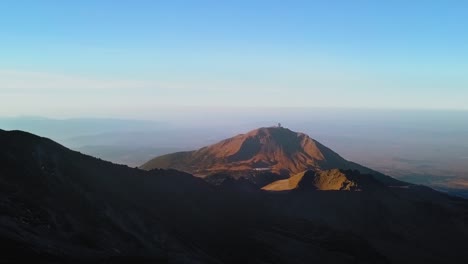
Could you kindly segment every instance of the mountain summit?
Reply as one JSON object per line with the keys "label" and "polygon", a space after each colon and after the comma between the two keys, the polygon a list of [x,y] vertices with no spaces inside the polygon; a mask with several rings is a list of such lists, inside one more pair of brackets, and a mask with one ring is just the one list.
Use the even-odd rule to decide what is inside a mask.
{"label": "mountain summit", "polygon": [[157,157],[142,165],[142,169],[150,170],[156,168],[173,168],[201,176],[224,171],[268,171],[290,176],[308,170],[324,170],[336,168],[341,169],[355,169],[369,171],[368,169],[346,160],[330,149],[303,133],[295,132],[280,126],[275,127],[264,127],[249,132],[245,134],[241,134],[195,151],[179,152]]}

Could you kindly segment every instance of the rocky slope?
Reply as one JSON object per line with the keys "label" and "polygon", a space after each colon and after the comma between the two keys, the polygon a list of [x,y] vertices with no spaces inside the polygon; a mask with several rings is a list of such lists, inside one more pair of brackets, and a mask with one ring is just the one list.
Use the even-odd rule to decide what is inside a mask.
{"label": "rocky slope", "polygon": [[373,176],[368,174],[362,174],[358,171],[333,169],[332,170],[318,171],[314,171],[310,170],[299,173],[287,179],[280,180],[273,182],[262,188],[263,190],[272,191],[288,191],[297,189],[298,190],[314,190],[327,191],[331,190],[340,191],[361,191],[365,189],[376,188],[381,188],[385,185],[375,180]]}
{"label": "rocky slope", "polygon": [[[72,262],[139,263],[239,263],[256,262],[296,263],[313,262],[348,263],[351,258],[371,263],[384,263],[386,259],[356,234],[345,234],[326,225],[306,221],[301,224],[306,233],[296,226],[296,219],[271,209],[263,203],[263,197],[256,192],[245,195],[237,195],[237,188],[227,191],[217,189],[200,179],[185,173],[171,170],[153,170],[148,172],[99,160],[70,150],[47,139],[17,131],[0,131],[0,242],[2,248],[2,262]],[[339,250],[354,245],[358,240],[359,246],[351,250]],[[329,245],[319,241],[333,242]]]}
{"label": "rocky slope", "polygon": [[3,262],[22,262],[27,261],[59,263],[81,262],[108,263],[315,263],[468,263],[468,255],[465,250],[468,237],[468,201],[456,199],[422,186],[406,185],[393,186],[374,180],[373,176],[352,171],[309,171],[297,177],[296,188],[283,192],[263,191],[250,181],[221,177],[221,185],[212,185],[189,174],[172,170],[157,170],[145,171],[114,164],[74,152],[47,139],[17,131],[0,131],[0,242]]}

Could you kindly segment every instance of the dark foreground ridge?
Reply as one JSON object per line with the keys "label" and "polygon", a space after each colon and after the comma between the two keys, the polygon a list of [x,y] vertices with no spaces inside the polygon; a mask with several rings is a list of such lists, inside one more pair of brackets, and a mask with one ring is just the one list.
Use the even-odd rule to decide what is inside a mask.
{"label": "dark foreground ridge", "polygon": [[[220,176],[211,179],[222,184],[212,184],[186,173],[173,170],[158,170],[145,171],[100,160],[68,149],[48,139],[18,131],[0,131],[0,245],[2,249],[1,262],[20,262],[32,257],[37,262],[61,263],[65,262],[194,263],[467,263],[466,242],[468,238],[468,201],[450,197],[425,187],[409,185],[392,186],[370,178],[361,181],[360,175],[345,171],[332,171],[328,174],[304,173],[296,188],[283,192],[263,191],[250,181]],[[344,186],[354,191],[320,191],[319,186]],[[270,175],[272,180],[283,180]]]}

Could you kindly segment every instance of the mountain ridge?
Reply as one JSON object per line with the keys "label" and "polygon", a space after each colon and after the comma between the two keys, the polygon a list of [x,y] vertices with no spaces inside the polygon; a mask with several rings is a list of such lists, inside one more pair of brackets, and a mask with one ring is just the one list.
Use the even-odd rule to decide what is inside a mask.
{"label": "mountain ridge", "polygon": [[[33,256],[35,262],[67,263],[88,261],[110,263],[160,262],[171,263],[360,263],[468,263],[465,242],[468,237],[468,204],[466,200],[454,198],[426,187],[410,185],[405,188],[393,188],[384,184],[366,185],[359,191],[316,191],[317,187],[335,187],[356,179],[349,175],[344,179],[340,177],[315,177],[310,171],[294,191],[282,192],[258,191],[257,187],[247,180],[217,179],[222,181],[220,186],[208,184],[205,180],[180,171],[156,169],[145,171],[100,160],[69,149],[50,140],[27,133],[26,132],[0,132],[0,245],[4,250],[2,259],[8,262],[20,262]],[[333,180],[329,186],[329,179],[339,179],[337,186]],[[358,187],[362,177],[356,174]]]}
{"label": "mountain ridge", "polygon": [[[303,237],[292,219],[263,205],[257,193],[240,197],[236,193],[219,190],[201,179],[186,173],[173,170],[156,170],[145,171],[97,159],[69,149],[51,140],[21,131],[2,131],[0,135],[0,214],[0,245],[9,250],[2,255],[2,259],[11,262],[29,261],[28,257],[34,257],[35,261],[72,262],[105,262],[134,263],[139,261],[173,263],[241,263],[254,259],[264,262],[270,259],[268,247],[283,251],[276,259],[281,263],[300,263],[312,261],[332,261],[336,263],[346,263],[346,259],[354,255],[384,264],[383,257],[357,235],[346,235],[346,240],[340,239],[340,232],[325,226],[319,227],[326,233],[325,237],[344,247],[360,240],[362,244],[355,250],[341,251],[310,243],[308,239]],[[295,255],[295,251],[281,246],[292,242],[316,253]],[[304,228],[318,228],[315,223],[305,223]],[[272,235],[279,244],[273,244],[267,237]],[[314,237],[314,241],[324,240],[320,236]],[[275,230],[285,230],[285,234]]]}

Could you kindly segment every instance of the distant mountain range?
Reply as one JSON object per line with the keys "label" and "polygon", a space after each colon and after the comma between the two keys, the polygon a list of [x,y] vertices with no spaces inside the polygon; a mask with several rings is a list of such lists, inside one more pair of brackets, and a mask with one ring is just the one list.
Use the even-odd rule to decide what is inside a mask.
{"label": "distant mountain range", "polygon": [[[30,261],[52,263],[88,262],[97,263],[367,263],[468,263],[466,244],[468,237],[468,201],[443,194],[426,187],[404,183],[345,160],[335,153],[304,135],[281,128],[263,128],[184,155],[189,164],[186,168],[207,174],[203,179],[184,172],[166,169],[151,169],[147,171],[114,164],[73,151],[50,140],[20,131],[0,131],[0,245],[2,249],[1,261],[5,263]],[[166,164],[184,165],[170,154]],[[211,161],[204,161],[202,153]]]}

